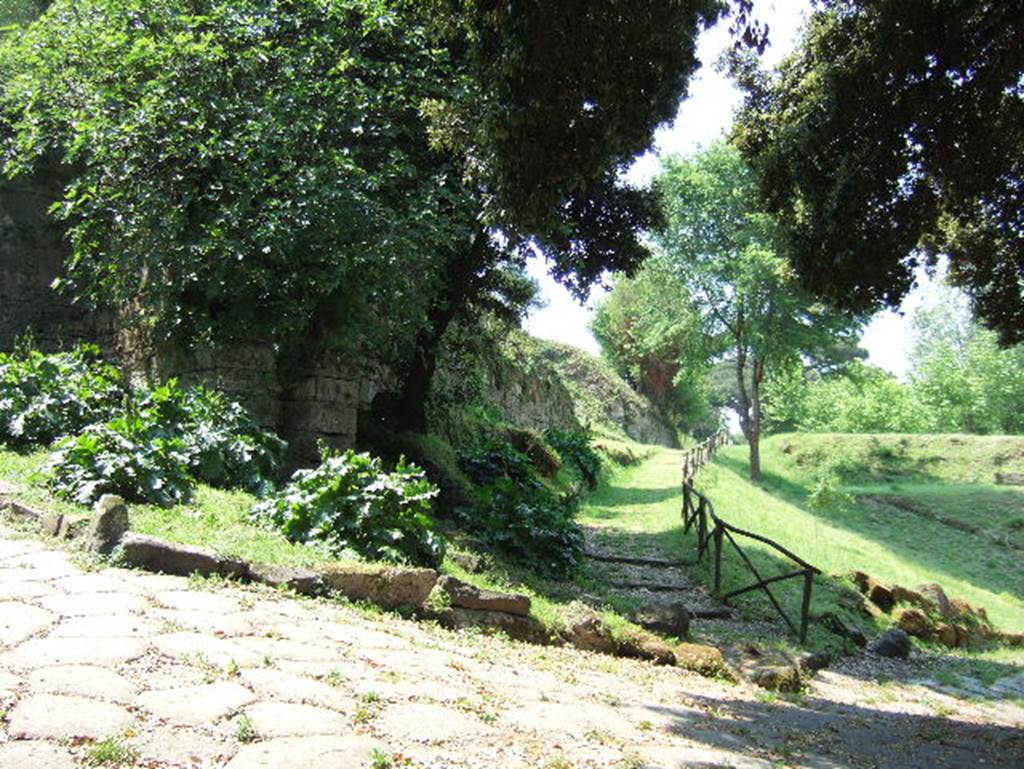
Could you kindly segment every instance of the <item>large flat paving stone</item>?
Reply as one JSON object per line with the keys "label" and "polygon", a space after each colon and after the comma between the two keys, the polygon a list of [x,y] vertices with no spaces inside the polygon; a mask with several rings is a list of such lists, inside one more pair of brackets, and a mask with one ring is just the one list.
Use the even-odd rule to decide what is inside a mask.
{"label": "large flat paving stone", "polygon": [[263,698],[289,702],[311,704],[343,712],[350,709],[352,702],[352,696],[341,689],[307,677],[269,668],[248,668],[242,670],[240,674],[241,679]]}
{"label": "large flat paving stone", "polygon": [[47,741],[16,741],[0,743],[0,769],[77,769],[77,765],[67,750],[60,746],[48,742]]}
{"label": "large flat paving stone", "polygon": [[59,594],[59,590],[50,583],[28,579],[21,579],[26,573],[18,571],[14,573],[21,576],[13,578],[4,578],[4,571],[0,569],[0,600],[27,600]]}
{"label": "large flat paving stone", "polygon": [[350,732],[347,721],[343,716],[331,710],[304,704],[269,702],[259,702],[246,709],[246,713],[250,719],[257,735],[263,738],[324,735],[337,736]]}
{"label": "large flat paving stone", "polygon": [[221,636],[241,636],[255,632],[256,628],[250,620],[243,614],[238,612],[225,614],[172,609],[161,608],[149,610],[146,616],[160,621],[168,626],[195,632]]}
{"label": "large flat paving stone", "polygon": [[43,694],[30,696],[21,700],[11,713],[8,726],[9,735],[18,738],[43,739],[63,739],[79,737],[101,739],[122,733],[133,725],[134,719],[130,712],[118,705],[87,698]]}
{"label": "large flat paving stone", "polygon": [[101,638],[91,639],[89,643],[83,643],[80,638],[42,638],[25,641],[13,650],[0,655],[0,667],[23,668],[33,669],[50,665],[77,664],[92,664],[106,666],[114,666],[141,657],[146,653],[147,647],[145,639],[133,638]]}
{"label": "large flat paving stone", "polygon": [[143,692],[137,699],[138,704],[158,718],[176,724],[196,726],[211,723],[232,714],[255,699],[251,691],[238,684],[227,682],[217,683]]}
{"label": "large flat paving stone", "polygon": [[486,724],[476,716],[442,706],[424,703],[409,703],[390,706],[375,720],[374,725],[378,731],[385,732],[397,739],[416,737],[423,741],[442,742],[457,737],[481,737],[495,732],[494,728]]}
{"label": "large flat paving stone", "polygon": [[240,604],[235,598],[201,590],[174,590],[157,592],[153,596],[155,601],[160,605],[166,608],[195,612],[204,612],[214,614],[228,614],[239,610]]}
{"label": "large flat paving stone", "polygon": [[4,563],[5,568],[24,569],[31,573],[30,578],[45,581],[56,580],[64,576],[82,574],[81,570],[71,564],[68,555],[62,552],[41,549],[30,553],[7,559]]}
{"label": "large flat paving stone", "polygon": [[131,580],[100,573],[82,573],[69,575],[54,581],[54,585],[64,592],[73,594],[86,593],[126,593],[135,594],[145,592]]}
{"label": "large flat paving stone", "polygon": [[52,612],[21,602],[9,601],[0,603],[0,646],[13,646],[50,627],[56,620],[56,616]]}
{"label": "large flat paving stone", "polygon": [[153,637],[152,644],[161,654],[181,660],[204,661],[217,666],[223,667],[233,662],[240,666],[255,666],[262,663],[265,655],[241,645],[231,640],[219,638],[215,636],[190,632],[176,632]]}
{"label": "large flat paving stone", "polygon": [[64,594],[39,598],[38,603],[47,609],[66,617],[123,615],[133,613],[142,613],[152,606],[144,597],[130,594],[116,594],[105,592],[95,593]]}
{"label": "large flat paving stone", "polygon": [[110,616],[86,616],[65,618],[50,631],[48,638],[108,638],[112,637],[131,638],[142,638],[158,634],[160,629],[158,624],[139,615],[112,615]]}
{"label": "large flat paving stone", "polygon": [[[158,767],[185,767],[191,768],[220,767],[237,751],[239,745],[234,735],[224,735],[219,739],[212,737],[201,730],[179,726],[157,726],[148,728],[131,742],[138,749],[140,760],[135,766],[145,767],[153,764]],[[282,764],[280,769],[285,769],[289,764]]]}
{"label": "large flat paving stone", "polygon": [[109,669],[93,665],[57,665],[36,669],[29,675],[29,689],[34,694],[51,694],[94,698],[124,704],[130,704],[136,692],[136,687],[125,677]]}
{"label": "large flat paving stone", "polygon": [[363,769],[371,765],[373,751],[382,746],[371,738],[357,736],[341,737],[315,737],[275,739],[243,746],[224,769],[313,769]]}

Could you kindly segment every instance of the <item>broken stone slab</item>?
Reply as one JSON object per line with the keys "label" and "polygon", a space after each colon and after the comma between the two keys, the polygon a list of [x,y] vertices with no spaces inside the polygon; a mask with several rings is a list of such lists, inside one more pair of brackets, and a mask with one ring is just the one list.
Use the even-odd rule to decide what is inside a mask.
{"label": "broken stone slab", "polygon": [[735,674],[726,661],[720,649],[710,645],[691,643],[676,644],[673,649],[676,659],[676,666],[709,677],[724,677],[734,681]]}
{"label": "broken stone slab", "polygon": [[782,651],[760,647],[752,644],[744,644],[738,646],[728,647],[726,654],[726,658],[734,669],[738,671],[742,678],[761,688],[772,691],[795,693],[800,691],[802,684],[800,672],[800,664]]}
{"label": "broken stone slab", "polygon": [[45,514],[44,512],[19,502],[11,500],[6,502],[6,508],[13,516],[37,523],[41,521]]}
{"label": "broken stone slab", "polygon": [[601,616],[591,608],[579,602],[573,602],[566,609],[564,614],[565,628],[563,635],[566,641],[575,647],[585,650],[609,654],[614,654],[617,650],[618,645],[611,630]]}
{"label": "broken stone slab", "polygon": [[444,575],[438,579],[437,586],[446,593],[452,606],[462,608],[482,611],[499,612],[522,616],[530,615],[531,601],[529,597],[521,594],[501,593],[479,588],[449,575]]}
{"label": "broken stone slab", "polygon": [[424,568],[363,565],[359,564],[337,564],[322,568],[321,575],[324,585],[329,589],[337,592],[352,600],[366,600],[386,608],[409,606],[415,607],[423,605],[438,579],[437,571]]}
{"label": "broken stone slab", "polygon": [[241,561],[222,557],[205,549],[173,543],[154,537],[128,532],[122,538],[120,544],[122,561],[129,565],[151,571],[181,576],[189,576],[194,573],[204,576],[216,575],[233,578],[245,578],[248,572],[247,564]]}
{"label": "broken stone slab", "polygon": [[997,472],[995,475],[995,483],[1001,485],[1007,485],[1024,486],[1024,473],[1007,473]]}
{"label": "broken stone slab", "polygon": [[928,617],[921,609],[914,607],[901,607],[893,610],[893,617],[898,627],[905,631],[908,635],[923,639],[931,638],[934,633],[934,628]]}
{"label": "broken stone slab", "polygon": [[248,570],[249,580],[276,588],[290,590],[301,595],[310,596],[321,594],[326,589],[322,573],[312,569],[297,567],[291,567],[267,564],[250,564]]}
{"label": "broken stone slab", "polygon": [[442,625],[451,629],[481,628],[487,630],[502,632],[515,640],[537,644],[552,644],[551,635],[547,628],[535,617],[457,607],[453,607],[436,614],[436,618]]}
{"label": "broken stone slab", "polygon": [[631,630],[618,640],[616,653],[621,656],[647,660],[657,665],[664,665],[671,666],[676,664],[676,656],[672,649],[666,642],[654,635],[643,630]]}
{"label": "broken stone slab", "polygon": [[918,586],[917,591],[920,594],[934,606],[942,617],[946,619],[950,619],[954,617],[955,613],[952,608],[950,601],[943,588],[938,583],[930,583]]}
{"label": "broken stone slab", "polygon": [[905,659],[909,656],[911,645],[910,636],[903,630],[896,627],[887,631],[879,637],[869,643],[867,647],[868,651],[883,657]]}
{"label": "broken stone slab", "polygon": [[648,630],[682,639],[688,637],[691,619],[691,615],[687,608],[680,604],[668,604],[639,610],[630,617],[633,622]]}
{"label": "broken stone slab", "polygon": [[117,495],[109,494],[103,494],[95,505],[93,513],[84,536],[84,545],[89,550],[103,554],[109,554],[119,543],[129,528],[129,518],[128,509],[123,498]]}

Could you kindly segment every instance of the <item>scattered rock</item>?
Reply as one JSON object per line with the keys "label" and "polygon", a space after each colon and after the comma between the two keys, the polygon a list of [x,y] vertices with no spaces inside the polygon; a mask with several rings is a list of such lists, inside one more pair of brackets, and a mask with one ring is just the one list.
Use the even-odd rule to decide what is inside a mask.
{"label": "scattered rock", "polygon": [[827,667],[831,661],[830,655],[824,651],[804,654],[799,661],[799,667],[801,671],[805,670],[811,673],[814,673]]}
{"label": "scattered rock", "polygon": [[927,598],[919,592],[899,585],[892,586],[892,596],[897,604],[908,604],[918,608],[926,612],[932,612],[937,611],[938,607],[934,602]]}
{"label": "scattered rock", "polygon": [[120,496],[109,494],[103,494],[96,504],[84,540],[85,548],[103,554],[109,554],[120,542],[122,538],[129,528],[129,518],[127,506]]}
{"label": "scattered rock", "polygon": [[910,637],[903,629],[895,628],[887,631],[878,638],[870,642],[867,647],[868,651],[883,657],[906,659],[909,655],[911,647]]}
{"label": "scattered rock", "polygon": [[1024,647],[1024,633],[1003,633],[1001,637],[1003,642],[1010,646],[1019,647]]}
{"label": "scattered rock", "polygon": [[861,628],[836,614],[831,612],[825,612],[820,617],[820,621],[830,632],[850,640],[862,647],[867,644],[868,640],[867,636]]}
{"label": "scattered rock", "polygon": [[252,581],[278,588],[291,590],[301,595],[311,596],[322,593],[325,587],[323,578],[321,573],[311,569],[264,564],[250,564],[248,570],[248,576]]}
{"label": "scattered rock", "polygon": [[672,649],[666,642],[650,633],[641,630],[627,633],[618,643],[617,655],[647,660],[659,665],[675,665],[677,660],[675,654]]}
{"label": "scattered rock", "polygon": [[739,673],[742,678],[764,689],[783,692],[798,692],[801,688],[800,665],[782,651],[761,648],[751,644],[729,647],[726,653],[729,662]]}
{"label": "scattered rock", "polygon": [[501,593],[478,588],[454,577],[446,575],[440,577],[437,581],[437,586],[447,594],[452,606],[457,607],[482,611],[499,612],[522,616],[530,615],[531,601],[528,596],[519,594]]}
{"label": "scattered rock", "polygon": [[217,575],[227,577],[242,578],[247,575],[247,567],[244,562],[221,557],[210,551],[200,548],[173,543],[153,537],[127,532],[121,540],[122,561],[130,565],[147,570],[182,576],[188,576],[195,573],[205,576]]}
{"label": "scattered rock", "polygon": [[793,450],[793,446],[791,442],[787,440],[782,441],[780,448],[783,454],[791,454]]}
{"label": "scattered rock", "polygon": [[921,609],[914,607],[901,607],[894,610],[892,615],[897,625],[909,635],[923,639],[927,639],[933,636],[934,628],[927,615]]}
{"label": "scattered rock", "polygon": [[330,589],[338,592],[352,600],[366,600],[386,608],[396,608],[406,606],[422,606],[437,581],[438,575],[436,571],[424,568],[400,567],[377,567],[365,565],[341,564],[327,567],[322,572],[323,583]]}
{"label": "scattered rock", "polygon": [[873,580],[869,587],[867,594],[868,599],[880,609],[885,612],[891,611],[895,604],[895,600],[891,588],[885,584]]}
{"label": "scattered rock", "polygon": [[938,613],[945,619],[952,619],[954,615],[949,599],[941,586],[935,583],[931,583],[918,586],[917,591],[925,598],[933,604]]}
{"label": "scattered rock", "polygon": [[1000,485],[1009,485],[1024,486],[1024,473],[1007,473],[997,472],[995,475],[995,482]]}
{"label": "scattered rock", "polygon": [[452,629],[460,629],[475,627],[503,632],[511,638],[529,643],[548,644],[552,642],[551,635],[545,626],[536,617],[455,607],[438,613],[436,617],[441,624]]}
{"label": "scattered rock", "polygon": [[941,622],[935,625],[935,638],[942,644],[951,648],[956,647],[958,639],[958,634],[955,627],[945,622]]}
{"label": "scattered rock", "polygon": [[691,617],[690,613],[685,606],[678,604],[670,604],[644,609],[637,612],[631,618],[633,622],[649,630],[682,639],[688,637]]}
{"label": "scattered rock", "polygon": [[676,666],[685,669],[690,670],[709,677],[723,677],[735,680],[735,674],[728,665],[720,649],[709,645],[690,643],[683,643],[675,646],[673,650],[676,658]]}
{"label": "scattered rock", "polygon": [[617,645],[611,630],[601,616],[588,606],[578,602],[573,602],[567,607],[564,617],[566,623],[565,638],[569,643],[581,649],[611,654],[615,653]]}

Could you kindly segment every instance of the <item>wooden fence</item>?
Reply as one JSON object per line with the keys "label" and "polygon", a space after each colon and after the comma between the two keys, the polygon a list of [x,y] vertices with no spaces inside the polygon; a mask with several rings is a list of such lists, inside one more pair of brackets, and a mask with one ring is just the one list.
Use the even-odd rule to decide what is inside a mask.
{"label": "wooden fence", "polygon": [[[724,603],[728,604],[729,600],[757,589],[763,590],[773,606],[789,627],[802,641],[806,640],[814,577],[822,572],[781,545],[761,535],[737,527],[721,519],[715,512],[710,500],[694,488],[694,478],[697,472],[712,459],[720,446],[724,445],[724,435],[718,434],[686,453],[683,462],[683,502],[682,515],[685,534],[694,528],[697,534],[697,563],[701,562],[707,553],[713,549],[714,584],[712,593]],[[762,576],[756,566],[737,541],[737,537],[744,537],[767,545],[798,567],[792,571],[766,578]],[[726,540],[730,543],[757,581],[722,594],[722,560]],[[790,579],[803,579],[803,591],[798,628],[779,602],[769,586]]]}

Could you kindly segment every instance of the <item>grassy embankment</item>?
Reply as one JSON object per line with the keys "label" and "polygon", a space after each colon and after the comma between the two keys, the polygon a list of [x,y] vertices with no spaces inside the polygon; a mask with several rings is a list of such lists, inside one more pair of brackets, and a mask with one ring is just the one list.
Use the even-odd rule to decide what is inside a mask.
{"label": "grassy embankment", "polygon": [[[996,626],[1009,631],[1024,631],[1024,489],[994,484],[995,473],[1024,472],[1024,438],[957,436],[859,436],[793,435],[770,438],[763,447],[765,479],[760,485],[749,482],[746,446],[729,447],[700,475],[697,486],[711,498],[720,517],[776,540],[826,572],[816,583],[812,612],[835,611],[865,626],[869,621],[837,606],[843,584],[828,575],[861,568],[884,580],[912,587],[936,581],[950,594],[985,608]],[[661,449],[640,466],[623,471],[612,484],[592,496],[583,510],[583,522],[602,526],[610,541],[676,558],[693,558],[694,536],[683,537],[679,522],[679,453]],[[748,540],[739,541],[765,576],[791,570],[769,548]],[[724,561],[726,590],[753,581],[736,554],[727,548]],[[747,616],[772,618],[773,609],[759,590],[738,600]],[[795,617],[799,606],[800,586],[794,579],[772,587]],[[835,639],[822,628],[811,625],[811,647],[835,646]],[[1006,661],[1024,662],[1024,652],[1000,650],[983,654]],[[814,504],[813,490],[825,485],[833,504]],[[708,568],[696,567],[694,575],[709,581]]]}

